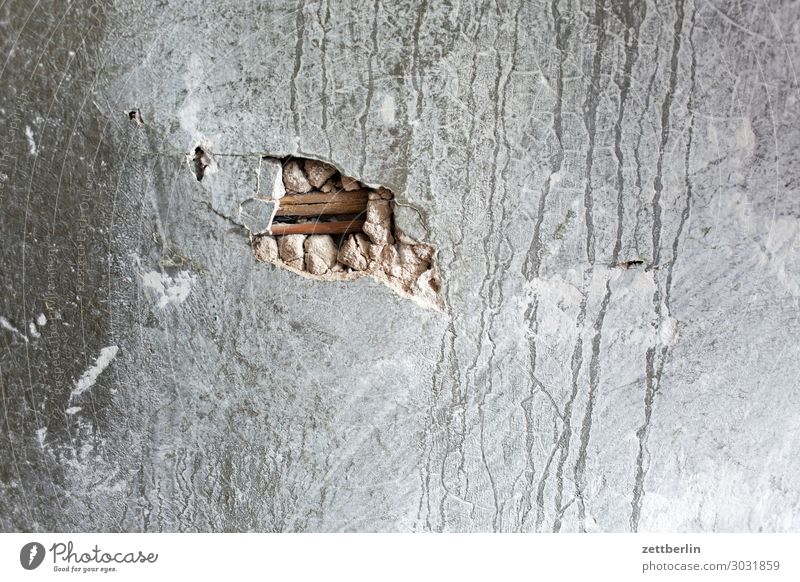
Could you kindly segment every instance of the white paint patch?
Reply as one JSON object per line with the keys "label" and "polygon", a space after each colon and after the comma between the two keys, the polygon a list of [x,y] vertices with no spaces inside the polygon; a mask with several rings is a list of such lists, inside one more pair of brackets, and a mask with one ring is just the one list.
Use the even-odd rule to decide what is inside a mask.
{"label": "white paint patch", "polygon": [[34,139],[34,135],[32,130],[30,126],[26,126],[25,130],[25,134],[28,141],[29,147],[29,151],[31,155],[36,155],[38,150]]}
{"label": "white paint patch", "polygon": [[181,128],[191,136],[193,141],[203,141],[203,135],[198,128],[198,120],[203,109],[202,96],[198,95],[202,90],[207,71],[202,58],[197,53],[191,53],[183,79],[186,90],[186,96],[178,112],[178,117]]}
{"label": "white paint patch", "polygon": [[45,314],[41,313],[38,317],[36,321],[37,325],[40,327],[46,325],[47,321]]}
{"label": "white paint patch", "polygon": [[746,156],[751,156],[755,153],[756,137],[753,130],[751,121],[749,117],[744,117],[741,125],[735,134],[737,145],[746,152]]}
{"label": "white paint patch", "polygon": [[663,346],[671,346],[675,344],[677,340],[678,334],[677,319],[667,316],[661,323],[659,329],[659,335],[660,341]]}
{"label": "white paint patch", "polygon": [[6,317],[0,315],[0,327],[12,333],[13,334],[17,335],[21,338],[27,343],[29,341],[26,335],[20,332],[17,328],[12,325]]}
{"label": "white paint patch", "polygon": [[460,103],[459,96],[459,72],[456,66],[445,60],[439,63],[439,69],[434,76],[444,80],[444,85],[442,89],[443,93],[452,100]]}
{"label": "white paint patch", "polygon": [[44,448],[44,445],[47,433],[47,429],[46,427],[42,427],[42,428],[37,429],[36,433],[38,444],[39,442],[40,447]]}
{"label": "white paint patch", "polygon": [[571,281],[560,276],[546,277],[537,278],[526,285],[529,305],[534,299],[539,303],[541,311],[548,313],[548,317],[542,318],[537,331],[536,338],[571,338],[580,331],[576,328],[575,323],[582,298],[581,290]]}
{"label": "white paint patch", "polygon": [[65,410],[65,413],[69,415],[73,415],[82,410],[82,407],[76,406],[72,406],[74,407],[70,407]]}
{"label": "white paint patch", "polygon": [[110,346],[102,349],[94,365],[91,367],[80,377],[71,393],[70,400],[75,397],[81,394],[92,387],[99,376],[116,356],[118,352],[118,346]]}
{"label": "white paint patch", "polygon": [[160,273],[156,271],[152,271],[142,274],[143,287],[154,290],[157,299],[158,307],[163,308],[170,304],[181,304],[188,296],[196,277],[187,271],[182,271],[176,274],[174,278],[165,273]]}
{"label": "white paint patch", "polygon": [[[796,219],[790,218],[754,215],[746,193],[735,191],[730,194],[730,204],[739,223],[751,242],[755,251],[761,259],[774,273],[778,281],[789,294],[796,299],[800,297],[800,276],[796,265],[798,253],[800,246],[800,225]],[[766,241],[762,243],[764,231],[767,233]]]}
{"label": "white paint patch", "polygon": [[38,330],[34,322],[30,322],[28,327],[30,335],[35,339],[37,339],[41,337],[41,335]]}
{"label": "white paint patch", "polygon": [[396,107],[394,97],[390,94],[385,95],[381,101],[380,110],[381,117],[384,123],[388,125],[394,125],[395,121],[395,113]]}

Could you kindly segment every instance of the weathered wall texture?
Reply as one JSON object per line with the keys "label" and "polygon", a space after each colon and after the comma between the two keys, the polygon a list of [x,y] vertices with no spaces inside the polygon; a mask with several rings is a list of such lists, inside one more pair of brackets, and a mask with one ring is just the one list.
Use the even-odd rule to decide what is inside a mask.
{"label": "weathered wall texture", "polygon": [[[3,530],[264,531],[797,531],[800,527],[800,431],[798,425],[800,242],[797,2],[727,0],[495,2],[126,2],[0,3],[0,175],[2,294],[0,305],[0,526]],[[421,308],[372,280],[318,283],[255,261],[244,231],[226,218],[257,189],[259,156],[296,154],[330,161],[353,177],[390,188],[407,207],[399,220],[437,247],[447,306],[443,313]],[[185,156],[201,143],[218,167],[198,183]],[[128,119],[130,108],[140,108],[144,126]]]}

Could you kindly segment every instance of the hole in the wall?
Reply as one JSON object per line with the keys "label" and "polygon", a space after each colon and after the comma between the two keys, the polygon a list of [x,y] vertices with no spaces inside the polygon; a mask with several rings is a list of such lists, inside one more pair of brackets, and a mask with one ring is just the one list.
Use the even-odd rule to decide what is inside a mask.
{"label": "hole in the wall", "polygon": [[[319,280],[348,280],[366,276],[378,279],[400,294],[428,307],[443,308],[442,285],[435,262],[436,252],[432,245],[414,239],[399,228],[394,221],[395,195],[387,188],[369,186],[343,174],[333,165],[313,159],[294,157],[277,158],[264,157],[261,165],[259,198],[251,201],[270,206],[253,222],[258,228],[251,228],[253,248],[257,259]],[[249,209],[251,218],[259,213]],[[266,223],[262,220],[265,215],[271,215]]]}
{"label": "hole in the wall", "polygon": [[129,120],[134,122],[138,125],[143,125],[144,123],[141,113],[140,109],[136,108],[138,109],[128,110],[128,116]]}
{"label": "hole in the wall", "polygon": [[618,266],[624,269],[629,269],[639,267],[644,265],[646,261],[639,259],[634,260],[629,260],[618,263]]}
{"label": "hole in the wall", "polygon": [[201,146],[197,146],[194,151],[192,158],[192,163],[193,171],[198,181],[202,180],[205,174],[206,170],[210,165],[211,161],[210,157]]}

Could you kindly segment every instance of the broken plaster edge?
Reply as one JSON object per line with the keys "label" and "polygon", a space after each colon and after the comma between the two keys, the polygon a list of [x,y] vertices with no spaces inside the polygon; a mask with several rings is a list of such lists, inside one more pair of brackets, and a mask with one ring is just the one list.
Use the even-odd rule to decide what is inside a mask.
{"label": "broken plaster edge", "polygon": [[[430,264],[430,270],[442,287],[436,294],[437,302],[415,295],[396,285],[381,270],[352,271],[348,272],[329,272],[324,275],[315,275],[303,270],[296,269],[279,259],[263,261],[254,255],[256,262],[270,264],[310,280],[332,282],[352,281],[366,277],[378,281],[403,298],[411,300],[420,306],[443,314],[447,312],[444,289],[445,285],[438,267],[439,250],[438,245],[406,235],[417,244],[429,246],[433,251]],[[428,225],[428,216],[420,208],[409,202],[404,195],[382,185],[363,180],[358,175],[353,175],[341,165],[332,160],[324,159],[316,153],[307,153],[296,147],[292,153],[259,152],[252,154],[259,157],[256,169],[256,193],[260,192],[261,169],[264,159],[281,160],[288,157],[310,159],[333,166],[340,174],[357,181],[367,188],[375,190],[385,188],[392,193],[391,203],[393,207],[392,216],[394,229],[405,233],[410,230],[403,220],[398,221],[398,216],[393,210],[398,206],[411,209],[419,216],[426,238],[430,236]],[[273,236],[271,227],[280,203],[280,197],[261,198],[256,195],[254,198],[276,202],[267,228],[259,232],[254,232],[242,225],[248,231],[251,249],[257,236]]]}
{"label": "broken plaster edge", "polygon": [[[444,295],[441,291],[437,293],[440,303],[433,302],[413,294],[393,284],[391,280],[381,271],[366,270],[362,271],[344,271],[336,272],[330,271],[323,275],[315,275],[306,271],[295,268],[277,258],[273,260],[260,260],[253,252],[253,257],[257,263],[263,263],[272,265],[279,269],[288,271],[307,279],[320,282],[347,282],[365,278],[370,278],[383,284],[394,293],[417,304],[422,307],[442,314],[446,314]],[[431,269],[439,281],[441,281],[438,266],[433,262],[438,252],[434,249],[431,265]],[[251,234],[251,249],[254,238]]]}

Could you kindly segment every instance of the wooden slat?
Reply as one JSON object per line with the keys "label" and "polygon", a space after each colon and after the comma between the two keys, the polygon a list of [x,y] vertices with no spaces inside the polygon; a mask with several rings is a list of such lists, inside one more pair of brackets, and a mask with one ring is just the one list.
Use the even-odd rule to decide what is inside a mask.
{"label": "wooden slat", "polygon": [[365,220],[353,220],[353,221],[319,222],[296,224],[289,224],[273,223],[269,232],[273,235],[302,234],[345,234],[362,232]]}
{"label": "wooden slat", "polygon": [[326,203],[312,204],[295,204],[285,205],[282,199],[275,216],[316,216],[346,214],[355,214],[366,210],[366,200],[334,200],[324,202]]}
{"label": "wooden slat", "polygon": [[369,189],[359,189],[361,190],[346,191],[342,190],[334,193],[327,193],[315,191],[304,194],[290,194],[286,195],[280,199],[280,206],[286,206],[300,204],[313,204],[337,201],[357,200],[365,202],[368,200]]}

